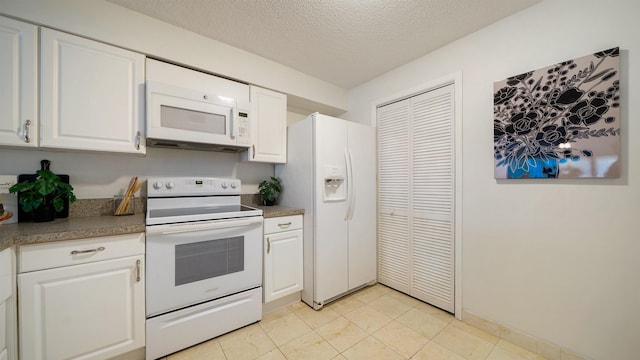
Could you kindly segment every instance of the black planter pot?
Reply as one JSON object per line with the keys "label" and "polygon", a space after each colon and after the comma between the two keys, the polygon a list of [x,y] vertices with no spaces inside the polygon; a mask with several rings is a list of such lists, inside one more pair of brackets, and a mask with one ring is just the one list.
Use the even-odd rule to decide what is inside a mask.
{"label": "black planter pot", "polygon": [[54,205],[41,205],[41,206],[34,210],[33,213],[33,218],[34,222],[49,222],[55,220],[56,216],[56,212],[54,207],[52,206]]}
{"label": "black planter pot", "polygon": [[263,204],[266,206],[271,206],[275,205],[275,200],[269,200],[263,199]]}

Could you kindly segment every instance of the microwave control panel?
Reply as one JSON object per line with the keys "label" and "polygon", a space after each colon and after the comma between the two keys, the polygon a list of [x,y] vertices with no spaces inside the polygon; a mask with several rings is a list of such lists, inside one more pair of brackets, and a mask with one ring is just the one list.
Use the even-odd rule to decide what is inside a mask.
{"label": "microwave control panel", "polygon": [[238,121],[238,125],[237,144],[240,145],[250,145],[249,130],[249,119],[247,111],[239,111],[237,117]]}

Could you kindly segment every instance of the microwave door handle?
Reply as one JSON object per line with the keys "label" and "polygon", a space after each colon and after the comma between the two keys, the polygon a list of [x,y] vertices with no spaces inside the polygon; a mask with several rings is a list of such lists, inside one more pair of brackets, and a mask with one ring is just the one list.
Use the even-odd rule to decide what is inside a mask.
{"label": "microwave door handle", "polygon": [[237,134],[238,129],[238,125],[235,120],[234,114],[235,110],[232,108],[230,112],[230,118],[229,116],[230,122],[230,127],[231,131],[230,135],[231,139],[235,139]]}

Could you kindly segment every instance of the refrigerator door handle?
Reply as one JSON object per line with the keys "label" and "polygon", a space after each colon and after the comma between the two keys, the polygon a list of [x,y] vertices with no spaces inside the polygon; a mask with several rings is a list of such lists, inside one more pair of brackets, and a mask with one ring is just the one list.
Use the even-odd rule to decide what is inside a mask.
{"label": "refrigerator door handle", "polygon": [[355,197],[354,178],[351,152],[349,148],[345,148],[345,159],[347,167],[347,212],[344,220],[347,221],[351,220],[353,216]]}

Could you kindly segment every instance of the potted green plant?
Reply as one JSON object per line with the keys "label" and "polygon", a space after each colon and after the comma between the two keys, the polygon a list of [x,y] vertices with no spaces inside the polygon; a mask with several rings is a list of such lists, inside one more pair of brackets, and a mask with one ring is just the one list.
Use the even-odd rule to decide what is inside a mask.
{"label": "potted green plant", "polygon": [[272,176],[270,178],[262,181],[258,186],[260,195],[265,206],[270,206],[274,205],[279,195],[282,191],[282,185],[279,178]]}
{"label": "potted green plant", "polygon": [[12,186],[9,190],[12,193],[20,193],[19,203],[22,209],[26,213],[33,212],[34,217],[34,221],[39,222],[51,221],[55,220],[56,213],[62,211],[64,207],[64,199],[69,199],[69,202],[73,202],[77,199],[73,193],[73,188],[70,184],[65,183],[55,174],[47,169],[37,171],[37,178],[33,181],[23,181]]}

